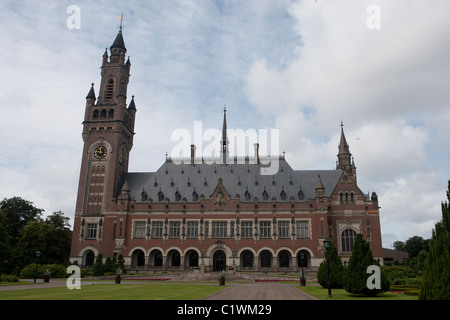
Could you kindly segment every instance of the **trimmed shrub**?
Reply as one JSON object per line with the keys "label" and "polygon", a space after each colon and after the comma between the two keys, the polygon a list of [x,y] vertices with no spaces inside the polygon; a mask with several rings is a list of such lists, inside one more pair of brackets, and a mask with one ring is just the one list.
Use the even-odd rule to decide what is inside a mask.
{"label": "trimmed shrub", "polygon": [[[19,277],[22,279],[32,279],[35,277],[36,271],[36,265],[35,263],[31,263],[23,268],[20,272],[20,273]],[[44,269],[42,265],[38,264],[37,267],[37,278],[43,278],[43,271]]]}
{"label": "trimmed shrub", "polygon": [[370,276],[367,272],[367,268],[371,265],[379,265],[378,261],[373,258],[369,245],[363,238],[361,234],[358,234],[353,246],[352,255],[349,260],[348,267],[344,273],[344,289],[348,292],[354,294],[359,294],[369,296],[374,296],[382,292],[388,291],[390,286],[390,282],[387,276],[384,272],[380,272],[381,288],[379,289],[369,289],[367,285],[367,280]]}
{"label": "trimmed shrub", "polygon": [[[329,253],[328,251],[330,265],[329,269],[330,273],[330,288],[343,288],[343,281],[344,267],[341,259],[338,255],[337,250],[333,243],[330,243]],[[325,260],[320,263],[317,275],[317,279],[320,285],[325,288],[329,288],[328,287],[327,261]]]}
{"label": "trimmed shrub", "polygon": [[4,275],[0,276],[0,282],[18,282],[18,277],[13,275],[9,275],[3,274]]}

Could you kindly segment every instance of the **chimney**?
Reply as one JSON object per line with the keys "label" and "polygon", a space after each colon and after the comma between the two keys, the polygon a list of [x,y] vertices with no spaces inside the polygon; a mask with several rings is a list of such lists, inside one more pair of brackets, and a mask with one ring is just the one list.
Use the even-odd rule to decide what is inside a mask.
{"label": "chimney", "polygon": [[194,166],[195,156],[195,150],[196,148],[194,144],[191,144],[191,166]]}

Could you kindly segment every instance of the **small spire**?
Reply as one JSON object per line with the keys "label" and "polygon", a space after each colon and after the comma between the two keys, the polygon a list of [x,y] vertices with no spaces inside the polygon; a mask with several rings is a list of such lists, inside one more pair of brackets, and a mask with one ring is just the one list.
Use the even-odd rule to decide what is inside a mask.
{"label": "small spire", "polygon": [[228,152],[228,145],[227,132],[226,113],[226,106],[224,106],[224,117],[223,121],[222,138],[221,144],[222,150],[221,148],[222,158],[222,164],[226,164],[226,160]]}
{"label": "small spire", "polygon": [[325,188],[321,179],[320,175],[318,175],[318,179],[316,183],[315,189],[317,190],[320,189],[325,189]]}
{"label": "small spire", "polygon": [[134,96],[133,94],[132,99],[129,105],[128,110],[132,110],[136,111],[136,108],[134,100]]}
{"label": "small spire", "polygon": [[117,19],[120,19],[120,24],[119,31],[111,47],[110,46],[111,52],[113,48],[117,48],[122,49],[121,51],[125,54],[127,50],[126,49],[122,33],[122,27],[123,13],[122,16]]}
{"label": "small spire", "polygon": [[339,154],[350,154],[348,143],[347,143],[343,129],[343,123],[341,120],[341,135],[339,147]]}
{"label": "small spire", "polygon": [[128,183],[128,180],[126,179],[122,187],[121,191],[122,193],[124,192],[128,192],[130,191]]}
{"label": "small spire", "polygon": [[91,86],[90,90],[87,96],[86,95],[86,99],[93,99],[95,100],[96,98],[94,88],[94,83],[92,83]]}
{"label": "small spire", "polygon": [[225,141],[227,137],[226,132],[227,128],[226,117],[226,107],[224,104],[224,110],[223,108],[224,115],[223,124],[222,137],[223,141]]}

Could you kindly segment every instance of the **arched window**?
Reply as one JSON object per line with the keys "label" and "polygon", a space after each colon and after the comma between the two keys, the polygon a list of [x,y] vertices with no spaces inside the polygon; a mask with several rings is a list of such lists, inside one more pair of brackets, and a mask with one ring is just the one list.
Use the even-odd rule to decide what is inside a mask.
{"label": "arched window", "polygon": [[112,109],[109,109],[108,114],[108,119],[114,119],[114,109],[110,108]]}
{"label": "arched window", "polygon": [[285,251],[281,251],[279,255],[279,267],[290,267],[290,256],[289,252]]}
{"label": "arched window", "polygon": [[253,266],[253,262],[254,258],[252,252],[248,251],[245,251],[242,256],[242,267],[247,268],[252,268]]}
{"label": "arched window", "polygon": [[102,118],[106,119],[107,115],[107,110],[106,109],[102,109],[100,114],[100,118]]}
{"label": "arched window", "polygon": [[353,247],[354,242],[356,238],[357,234],[353,229],[347,229],[343,231],[341,235],[341,247],[343,252],[351,252]]}
{"label": "arched window", "polygon": [[267,251],[263,251],[260,256],[261,262],[261,267],[271,267],[272,257],[271,253]]}
{"label": "arched window", "polygon": [[113,96],[114,88],[114,83],[113,79],[110,79],[107,84],[106,89],[105,96],[105,100],[112,100]]}
{"label": "arched window", "polygon": [[[298,267],[308,267],[308,266],[310,262],[310,255],[308,251],[304,250],[301,250],[297,255],[297,263]],[[303,260],[302,258],[303,256]]]}
{"label": "arched window", "polygon": [[179,267],[180,265],[181,260],[180,257],[180,253],[178,251],[174,251],[171,255],[171,266],[174,267]]}
{"label": "arched window", "polygon": [[192,251],[189,253],[188,264],[189,262],[189,267],[198,267],[198,259],[199,257],[197,252],[196,251]]}
{"label": "arched window", "polygon": [[162,266],[163,258],[162,253],[159,251],[157,251],[154,256],[154,265],[155,267],[159,267]]}
{"label": "arched window", "polygon": [[144,266],[145,264],[145,256],[143,251],[141,250],[136,250],[132,255],[132,265],[135,266],[139,267],[140,266]]}
{"label": "arched window", "polygon": [[84,264],[82,264],[86,267],[92,267],[94,264],[95,259],[95,255],[93,251],[89,250],[84,255]]}
{"label": "arched window", "polygon": [[98,119],[99,117],[99,110],[97,109],[95,109],[93,113],[93,119]]}

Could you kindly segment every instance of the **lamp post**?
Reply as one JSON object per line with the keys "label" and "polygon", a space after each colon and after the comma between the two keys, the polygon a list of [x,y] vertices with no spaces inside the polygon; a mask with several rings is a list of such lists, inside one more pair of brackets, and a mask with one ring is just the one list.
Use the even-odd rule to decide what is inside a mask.
{"label": "lamp post", "polygon": [[330,298],[332,297],[331,293],[330,280],[329,263],[329,253],[328,251],[330,247],[330,242],[331,242],[327,237],[324,241],[324,246],[326,250],[326,255],[327,269],[327,273],[328,291],[328,298]]}
{"label": "lamp post", "polygon": [[301,266],[302,267],[301,272],[300,285],[302,286],[306,286],[306,280],[304,276],[304,271],[303,267],[304,268],[305,255],[302,251],[300,254],[300,258]]}
{"label": "lamp post", "polygon": [[41,253],[42,252],[38,251],[36,253],[36,263],[35,270],[34,283],[36,283],[37,273],[37,268],[39,260]]}

